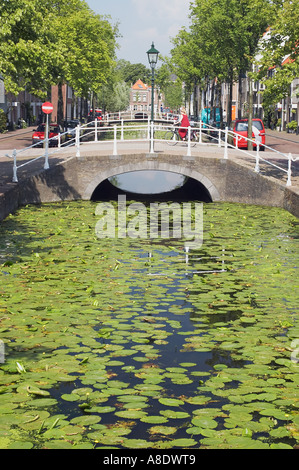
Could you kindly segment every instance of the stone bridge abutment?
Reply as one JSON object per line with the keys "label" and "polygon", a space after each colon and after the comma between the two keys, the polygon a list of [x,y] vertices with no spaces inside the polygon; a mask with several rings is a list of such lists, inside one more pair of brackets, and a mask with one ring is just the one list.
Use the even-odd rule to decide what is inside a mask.
{"label": "stone bridge abutment", "polygon": [[[213,202],[219,201],[282,207],[299,217],[298,201],[299,195],[274,178],[264,176],[251,169],[244,163],[209,155],[192,157],[170,154],[158,154],[136,153],[117,156],[92,155],[81,157],[71,157],[51,167],[47,170],[43,170],[21,181],[12,188],[13,193],[6,201],[5,208],[0,211],[0,219],[4,217],[21,205],[60,201],[64,200],[68,201],[81,199],[90,200],[95,189],[108,178],[116,175],[134,171],[149,170],[155,170],[166,171],[181,174],[194,179],[206,188]],[[13,200],[11,204],[7,200]],[[193,199],[197,199],[196,194]]]}

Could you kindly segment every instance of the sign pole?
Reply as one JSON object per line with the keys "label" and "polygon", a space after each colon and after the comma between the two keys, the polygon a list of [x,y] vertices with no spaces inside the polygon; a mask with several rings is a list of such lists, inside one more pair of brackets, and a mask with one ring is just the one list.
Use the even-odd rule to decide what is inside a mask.
{"label": "sign pole", "polygon": [[45,160],[44,169],[49,169],[49,164],[48,160],[49,154],[48,155],[49,143],[49,114],[47,114],[46,117],[46,132],[45,149]]}
{"label": "sign pole", "polygon": [[47,102],[42,105],[42,110],[46,115],[46,128],[45,147],[45,160],[44,169],[49,169],[49,164],[48,160],[49,154],[48,149],[49,151],[49,114],[51,114],[53,110],[53,106],[52,103]]}

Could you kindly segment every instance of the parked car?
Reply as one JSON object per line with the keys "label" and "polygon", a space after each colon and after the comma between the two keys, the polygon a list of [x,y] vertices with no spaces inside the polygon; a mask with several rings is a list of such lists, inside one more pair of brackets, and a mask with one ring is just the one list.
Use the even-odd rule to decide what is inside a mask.
{"label": "parked car", "polygon": [[[49,140],[49,146],[53,147],[57,147],[58,145],[58,135],[62,133],[62,129],[60,125],[51,123],[50,125],[49,123]],[[32,140],[32,145],[40,143],[35,147],[41,147],[43,146],[43,142],[42,142],[45,138],[45,130],[46,124],[40,124],[37,129],[33,131]]]}
{"label": "parked car", "polygon": [[80,121],[76,119],[72,120],[69,120],[65,122],[65,128],[66,136],[66,140],[70,140],[75,138],[76,134],[76,128],[79,124],[80,126]]}
{"label": "parked car", "polygon": [[[247,149],[248,145],[248,141],[244,138],[248,138],[248,119],[241,119],[235,121],[234,127],[233,129],[234,133],[238,134],[242,138],[238,138],[238,143],[237,141],[238,148],[242,148]],[[265,149],[264,145],[266,144],[265,139],[265,130],[264,125],[262,120],[257,118],[252,118],[252,140],[259,139],[260,143],[260,151]],[[234,135],[234,144],[236,147],[236,138]],[[258,147],[254,141],[253,148]]]}

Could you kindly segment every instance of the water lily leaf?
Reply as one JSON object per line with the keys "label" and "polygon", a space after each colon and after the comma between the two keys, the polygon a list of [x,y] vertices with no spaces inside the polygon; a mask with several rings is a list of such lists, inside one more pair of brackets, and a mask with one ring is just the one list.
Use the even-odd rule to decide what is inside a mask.
{"label": "water lily leaf", "polygon": [[183,448],[188,447],[192,447],[198,443],[193,439],[183,438],[179,438],[181,439],[174,439],[172,442],[172,446],[175,447]]}
{"label": "water lily leaf", "polygon": [[72,419],[70,422],[72,424],[77,424],[81,426],[89,426],[100,422],[102,418],[100,416],[94,415],[84,415]]}
{"label": "water lily leaf", "polygon": [[184,404],[184,401],[183,401],[179,399],[171,398],[160,398],[159,401],[162,404],[166,406],[167,406],[177,407]]}
{"label": "water lily leaf", "polygon": [[123,446],[126,448],[134,449],[147,448],[151,447],[151,445],[148,441],[141,439],[125,439],[123,442]]}
{"label": "water lily leaf", "polygon": [[141,417],[140,421],[151,424],[160,424],[168,422],[168,420],[166,417],[160,416],[147,416],[142,418]]}
{"label": "water lily leaf", "polygon": [[167,426],[163,426],[159,425],[161,426],[155,426],[148,429],[148,432],[153,435],[158,434],[169,435],[174,434],[177,430],[177,428],[175,427]]}
{"label": "water lily leaf", "polygon": [[65,394],[61,395],[61,397],[63,400],[71,402],[75,402],[81,399],[80,395],[78,395],[74,393],[69,393],[71,394]]}
{"label": "water lily leaf", "polygon": [[167,410],[164,410],[160,411],[161,415],[171,419],[184,419],[189,417],[190,416],[189,413],[181,411]]}
{"label": "water lily leaf", "polygon": [[147,415],[146,413],[139,410],[130,409],[128,410],[120,411],[115,413],[115,415],[121,417],[121,418],[134,419],[138,419],[143,418]]}
{"label": "water lily leaf", "polygon": [[204,428],[215,429],[218,425],[217,421],[208,417],[198,417],[200,416],[193,418],[192,421],[191,421],[194,426]]}

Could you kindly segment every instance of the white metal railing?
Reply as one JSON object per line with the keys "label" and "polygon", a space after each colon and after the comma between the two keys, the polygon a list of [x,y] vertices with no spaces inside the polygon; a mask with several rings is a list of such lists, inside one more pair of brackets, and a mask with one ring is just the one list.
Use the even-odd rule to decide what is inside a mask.
{"label": "white metal railing", "polygon": [[[82,145],[96,143],[106,149],[107,145],[112,151],[112,155],[118,156],[118,146],[123,143],[143,142],[149,144],[149,154],[155,154],[155,145],[162,144],[166,144],[165,138],[166,132],[173,128],[173,125],[162,123],[155,123],[148,120],[146,124],[138,122],[138,119],[134,124],[129,118],[128,122],[122,119],[119,125],[107,126],[96,120],[86,124],[77,126],[74,130],[74,137],[65,141],[66,132],[51,139],[46,139],[38,143],[44,145],[44,151],[39,155],[23,163],[18,164],[18,157],[22,152],[32,149],[39,144],[35,144],[20,150],[13,150],[12,155],[4,155],[13,160],[13,182],[18,182],[18,178],[17,173],[18,169],[38,160],[44,158],[44,169],[49,169],[49,156],[58,152],[62,152],[65,147],[69,148],[75,145],[76,151],[76,157],[80,157]],[[264,147],[277,154],[287,163],[287,169],[280,166],[274,162],[261,157],[260,152],[261,148],[260,143],[256,140],[247,138],[235,133],[227,128],[223,129],[219,129],[199,121],[198,126],[185,128],[187,131],[187,137],[184,143],[187,146],[186,157],[192,157],[191,144],[196,147],[207,146],[216,146],[223,149],[223,158],[228,159],[228,149],[234,149],[242,154],[254,159],[255,163],[254,171],[260,174],[260,163],[264,163],[273,167],[287,174],[287,186],[292,186],[292,163],[299,159],[293,157],[292,154],[285,154],[265,145]],[[247,150],[242,150],[238,148],[238,142],[241,138],[255,143],[257,149],[254,153]],[[49,150],[50,144],[54,139],[57,144],[57,149]],[[196,140],[191,142],[191,137],[194,138],[194,132],[196,135]],[[203,136],[208,137],[209,141],[204,141]],[[166,147],[162,147],[163,152]]]}
{"label": "white metal railing", "polygon": [[[138,118],[135,116],[139,115],[139,119],[145,120],[149,119],[151,115],[151,111],[146,111],[130,110],[132,111],[127,111],[112,113],[107,113],[103,114],[103,121],[108,123],[114,121],[129,120],[133,121]],[[158,111],[154,111],[154,120],[160,120],[173,121],[174,117],[176,119],[180,118],[178,114],[170,113],[165,113]]]}

